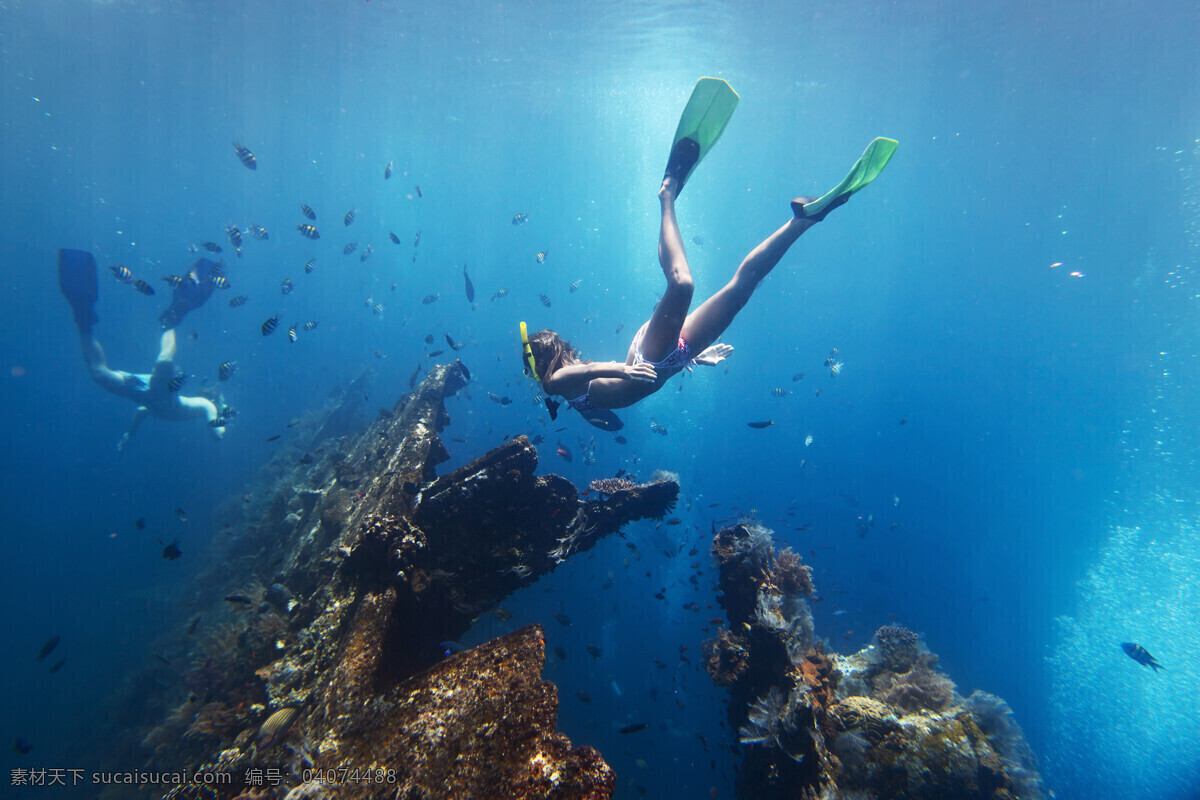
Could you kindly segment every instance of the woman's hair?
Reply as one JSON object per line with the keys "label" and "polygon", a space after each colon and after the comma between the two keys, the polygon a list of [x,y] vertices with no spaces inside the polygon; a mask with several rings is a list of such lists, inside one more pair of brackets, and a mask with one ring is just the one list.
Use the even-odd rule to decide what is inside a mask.
{"label": "woman's hair", "polygon": [[[548,329],[544,329],[529,335],[528,339],[540,380],[543,381],[550,375],[561,368],[579,362],[577,355],[570,343],[563,339],[555,332]],[[526,372],[528,372],[528,366],[524,365]]]}

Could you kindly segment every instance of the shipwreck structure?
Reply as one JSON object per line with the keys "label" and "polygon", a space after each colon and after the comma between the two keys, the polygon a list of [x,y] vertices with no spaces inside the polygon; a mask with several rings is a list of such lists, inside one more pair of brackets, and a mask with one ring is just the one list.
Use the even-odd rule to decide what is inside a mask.
{"label": "shipwreck structure", "polygon": [[224,505],[221,514],[240,517],[241,533],[230,523],[217,567],[199,582],[213,589],[212,605],[235,605],[234,620],[207,626],[205,617],[229,618],[226,607],[198,615],[187,624],[192,666],[181,676],[188,696],[141,740],[154,769],[229,775],[229,783],[188,782],[165,796],[211,800],[307,798],[608,798],[614,789],[615,775],[596,750],[576,746],[556,731],[557,689],[541,678],[545,639],[539,626],[529,626],[449,657],[443,643],[458,639],[481,612],[634,519],[662,516],[675,505],[680,486],[671,479],[628,487],[586,502],[572,483],[555,475],[536,476],[537,451],[520,435],[447,475],[436,477],[435,466],[450,458],[438,434],[450,420],[443,400],[469,383],[469,371],[459,362],[432,369],[420,386],[357,433],[350,434],[358,390],[343,393],[326,412],[298,425],[291,445],[263,470],[270,490]]}

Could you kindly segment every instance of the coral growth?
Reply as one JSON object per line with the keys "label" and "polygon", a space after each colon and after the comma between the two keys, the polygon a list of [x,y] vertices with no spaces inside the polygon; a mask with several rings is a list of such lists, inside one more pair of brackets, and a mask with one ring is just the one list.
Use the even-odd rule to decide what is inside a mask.
{"label": "coral growth", "polygon": [[749,666],[749,651],[748,644],[744,638],[734,634],[723,627],[716,636],[705,641],[703,647],[706,669],[714,682],[721,686],[729,686],[745,673]]}
{"label": "coral growth", "polygon": [[777,553],[773,553],[770,569],[769,579],[783,594],[802,594],[806,596],[812,596],[814,589],[811,577],[811,568],[804,565],[798,553],[789,547]]}
{"label": "coral growth", "polygon": [[636,488],[636,484],[626,479],[620,478],[605,478],[591,481],[589,485],[589,491],[604,495],[611,495],[617,492]]}
{"label": "coral growth", "polygon": [[917,634],[905,627],[896,625],[886,625],[879,628],[873,637],[880,664],[893,672],[906,672],[916,663],[921,651],[920,640]]}
{"label": "coral growth", "polygon": [[201,740],[206,739],[221,741],[232,738],[243,728],[244,721],[234,710],[224,703],[220,702],[211,702],[204,705],[196,715],[194,720],[183,735],[184,738]]}
{"label": "coral growth", "polygon": [[754,619],[759,625],[772,631],[787,651],[790,661],[794,664],[799,662],[813,645],[814,639],[814,627],[810,609],[806,601],[795,595],[782,595],[772,589],[771,585],[763,585],[759,590]]}
{"label": "coral growth", "polygon": [[900,673],[884,670],[874,677],[873,684],[875,697],[889,706],[911,713],[923,710],[945,711],[955,700],[955,685],[949,678],[934,668],[936,656],[924,655],[908,671]]}
{"label": "coral growth", "polygon": [[803,760],[805,751],[810,749],[813,736],[806,686],[795,687],[790,692],[781,687],[772,686],[767,693],[750,704],[746,724],[739,729],[738,740],[740,744],[763,745],[780,750],[793,760],[798,762]]}

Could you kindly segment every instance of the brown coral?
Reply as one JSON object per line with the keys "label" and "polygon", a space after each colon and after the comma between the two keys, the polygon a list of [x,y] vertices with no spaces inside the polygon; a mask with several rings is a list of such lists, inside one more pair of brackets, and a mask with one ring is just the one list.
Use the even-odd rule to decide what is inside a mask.
{"label": "brown coral", "polygon": [[896,673],[908,671],[918,660],[921,650],[919,636],[914,632],[902,626],[894,625],[886,625],[879,628],[874,635],[875,642],[882,666]]}
{"label": "brown coral", "polygon": [[242,728],[242,721],[237,713],[224,703],[220,702],[211,702],[204,705],[196,715],[195,719],[184,734],[182,738],[199,740],[206,739],[211,739],[219,741],[231,738]]}
{"label": "brown coral", "polygon": [[749,650],[745,639],[723,628],[716,636],[705,641],[702,645],[705,659],[706,669],[717,685],[728,686],[735,682],[749,667]]}
{"label": "brown coral", "polygon": [[782,592],[789,595],[800,594],[811,596],[814,592],[814,587],[811,576],[812,572],[811,568],[803,564],[800,555],[789,547],[781,551],[772,553],[773,557],[769,575],[769,580]]}

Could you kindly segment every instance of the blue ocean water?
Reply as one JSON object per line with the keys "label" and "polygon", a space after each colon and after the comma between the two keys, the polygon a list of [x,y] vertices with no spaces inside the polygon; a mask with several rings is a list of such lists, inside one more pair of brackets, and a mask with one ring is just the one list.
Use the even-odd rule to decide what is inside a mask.
{"label": "blue ocean water", "polygon": [[[251,491],[279,433],[366,367],[374,370],[369,406],[390,407],[449,332],[476,382],[450,402],[452,469],[516,433],[545,434],[541,465],[582,485],[620,470],[678,472],[681,526],[636,525],[607,541],[510,600],[511,621],[482,620],[470,643],[536,620],[568,659],[548,658],[546,676],[560,687],[560,728],[577,743],[596,745],[618,772],[618,797],[731,795],[734,758],[720,691],[698,667],[702,628],[719,610],[706,551],[712,523],[751,512],[815,567],[817,632],[845,652],[862,647],[877,627],[896,620],[920,632],[962,690],[992,691],[1011,703],[1058,797],[1196,798],[1200,792],[1197,596],[1196,390],[1200,68],[1193,52],[1200,14],[1193,2],[1003,3],[475,3],[0,0],[1,418],[6,419],[4,605],[3,736],[33,745],[25,756],[3,747],[4,767],[97,768],[87,756],[128,714],[110,700],[187,619],[225,499]],[[737,349],[724,366],[683,376],[623,415],[625,446],[569,415],[562,433],[539,423],[534,386],[522,379],[517,322],[559,330],[590,359],[619,359],[663,288],[655,256],[658,184],[678,115],[699,75],[727,78],[743,99],[722,140],[689,181],[678,212],[700,300],[724,284],[746,252],[787,219],[792,196],[824,193],[878,134],[902,143],[883,177],[799,241],[723,337]],[[98,334],[112,366],[144,373],[155,359],[166,275],[191,265],[190,243],[221,242],[226,224],[270,230],[227,262],[234,287],[189,316],[180,330],[178,366],[212,382],[222,361],[240,363],[223,393],[240,414],[219,444],[197,423],[145,422],[122,453],[115,448],[133,408],[90,382],[53,268],[58,247],[92,250],[102,266]],[[258,329],[272,315],[321,324],[292,343]],[[108,277],[120,263],[159,289],[151,299]],[[1153,675],[1119,650],[1132,639],[1168,667]],[[320,242],[298,236],[301,203],[317,211]],[[374,247],[369,261],[341,254],[350,240]],[[232,140],[257,154],[256,171],[239,164]],[[846,368],[835,378],[821,365],[833,347]],[[634,740],[616,729],[643,720],[652,728]],[[464,264],[478,292],[474,309],[463,295]],[[162,560],[162,544],[179,539],[182,559]],[[43,641],[62,636],[51,658],[34,659]],[[596,464],[578,457],[595,437]]]}

